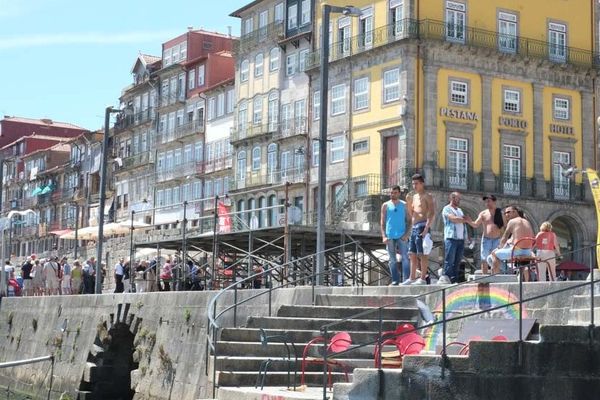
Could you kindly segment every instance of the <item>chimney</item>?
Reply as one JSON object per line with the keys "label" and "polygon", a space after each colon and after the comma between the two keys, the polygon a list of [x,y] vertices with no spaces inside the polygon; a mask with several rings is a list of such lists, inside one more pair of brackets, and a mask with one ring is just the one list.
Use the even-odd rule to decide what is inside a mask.
{"label": "chimney", "polygon": [[192,31],[194,29],[193,26],[189,26],[187,27],[188,31]]}
{"label": "chimney", "polygon": [[232,36],[232,26],[227,26],[228,32],[228,37],[231,38]]}

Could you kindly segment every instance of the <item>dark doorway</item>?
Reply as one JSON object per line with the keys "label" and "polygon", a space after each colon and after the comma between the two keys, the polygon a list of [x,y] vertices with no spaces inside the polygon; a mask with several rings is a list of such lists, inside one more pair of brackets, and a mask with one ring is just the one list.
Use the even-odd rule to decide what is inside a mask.
{"label": "dark doorway", "polygon": [[389,136],[383,137],[384,142],[383,153],[384,161],[383,165],[384,182],[385,187],[390,187],[394,185],[398,184],[399,159],[398,154],[398,135]]}

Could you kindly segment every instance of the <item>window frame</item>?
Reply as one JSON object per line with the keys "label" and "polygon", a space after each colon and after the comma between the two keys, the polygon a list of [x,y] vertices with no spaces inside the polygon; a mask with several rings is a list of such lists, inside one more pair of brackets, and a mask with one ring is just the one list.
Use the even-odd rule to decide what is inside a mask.
{"label": "window frame", "polygon": [[[503,112],[513,114],[521,114],[521,92],[520,90],[505,88],[503,91]],[[507,99],[507,95],[512,95],[516,94],[516,100]],[[511,104],[515,109],[510,109]]]}
{"label": "window frame", "polygon": [[[555,95],[553,98],[553,119],[557,121],[571,121],[571,99],[567,97],[563,96],[559,96]],[[557,103],[563,101],[566,103],[566,109],[563,107],[557,107]],[[559,112],[563,112],[567,115],[564,118],[559,116]]]}
{"label": "window frame", "polygon": [[[382,89],[383,91],[382,96],[383,104],[388,104],[400,100],[401,96],[401,75],[400,68],[393,68],[387,70],[383,72],[382,81],[383,82]],[[386,83],[386,77],[391,73],[397,73],[397,81],[390,83]],[[397,90],[397,97],[388,97],[391,90]]]}
{"label": "window frame", "polygon": [[[461,106],[468,106],[470,102],[469,99],[469,82],[462,80],[451,78],[449,81],[449,97],[448,99],[449,103]],[[459,86],[463,84],[465,89],[464,92],[458,91],[456,90],[454,84]],[[464,102],[457,101],[455,96],[464,96]]]}
{"label": "window frame", "polygon": [[[331,91],[330,92],[331,96],[330,101],[330,109],[331,107],[330,115],[333,116],[341,115],[346,113],[346,84],[339,84],[331,87]],[[336,95],[336,91],[340,89],[342,90],[341,95]],[[336,106],[340,108],[336,111]]]}
{"label": "window frame", "polygon": [[[345,161],[345,135],[340,135],[332,137],[331,142],[329,154],[330,156],[330,164],[340,163]],[[337,142],[340,141],[340,143]]]}
{"label": "window frame", "polygon": [[244,59],[240,64],[240,81],[243,82],[247,82],[249,79],[249,61],[248,59]]}
{"label": "window frame", "polygon": [[[355,111],[365,110],[369,109],[370,103],[370,99],[369,95],[370,91],[370,81],[368,76],[365,76],[354,79],[353,102],[353,106]],[[359,91],[358,84],[363,81],[367,81],[364,85],[364,89]],[[364,99],[359,99],[359,96],[364,96]]]}

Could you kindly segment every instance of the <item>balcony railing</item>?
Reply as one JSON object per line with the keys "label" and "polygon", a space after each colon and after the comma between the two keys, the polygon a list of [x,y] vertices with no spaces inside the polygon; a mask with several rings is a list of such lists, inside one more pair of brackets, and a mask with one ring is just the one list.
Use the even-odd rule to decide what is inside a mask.
{"label": "balcony railing", "polygon": [[204,121],[193,120],[182,125],[177,126],[171,131],[163,132],[158,134],[157,139],[157,143],[161,144],[168,143],[172,141],[196,134],[203,133],[205,129]]}
{"label": "balcony railing", "polygon": [[186,95],[185,90],[181,89],[177,89],[175,93],[171,93],[167,95],[161,96],[159,97],[160,103],[160,107],[166,107],[177,103],[178,102],[185,102],[186,98]]}
{"label": "balcony railing", "polygon": [[167,171],[163,170],[161,171],[157,171],[157,182],[162,182],[179,178],[182,178],[196,173],[196,168],[197,164],[196,161],[189,161],[176,166],[172,169]]}
{"label": "balcony railing", "polygon": [[523,176],[507,175],[498,175],[496,178],[496,192],[508,196],[531,197],[535,197],[536,189],[535,179]]}
{"label": "balcony railing", "polygon": [[274,170],[265,174],[263,173],[249,173],[243,176],[236,175],[235,180],[235,187],[237,190],[247,188],[259,186],[283,184],[287,182],[292,183],[302,183],[306,181],[307,172],[305,168],[291,168],[280,170]]}
{"label": "balcony railing", "polygon": [[431,180],[433,186],[436,186],[441,188],[462,190],[475,191],[483,191],[483,178],[481,173],[475,173],[471,171],[467,171],[451,169],[433,168],[433,176]]}
{"label": "balcony railing", "polygon": [[123,159],[123,168],[130,168],[134,167],[143,166],[154,162],[154,151],[145,151]]}
{"label": "balcony railing", "polygon": [[225,156],[220,158],[199,162],[196,163],[196,170],[198,174],[206,174],[215,172],[230,168],[232,167],[232,155],[229,154]]}
{"label": "balcony railing", "polygon": [[554,200],[563,201],[585,201],[585,184],[577,184],[571,181],[565,180],[552,180],[548,182],[549,191],[548,189],[549,197]]}
{"label": "balcony railing", "polygon": [[284,21],[276,21],[255,30],[242,36],[239,40],[234,42],[233,49],[236,54],[248,52],[268,39],[279,38],[283,39],[284,33]]}
{"label": "balcony railing", "polygon": [[136,113],[132,115],[119,114],[119,117],[114,126],[115,131],[122,131],[126,129],[131,128],[149,121],[156,119],[156,112],[155,108],[151,107],[146,110]]}
{"label": "balcony railing", "polygon": [[[395,24],[384,26],[367,33],[358,35],[340,42],[334,43],[330,46],[330,62],[334,61],[403,39],[415,39],[444,41],[476,47],[496,50],[501,53],[513,54],[528,58],[536,58],[558,63],[567,63],[580,66],[596,68],[600,67],[600,55],[589,50],[566,46],[560,46],[544,41],[518,36],[512,36],[482,29],[465,26],[461,31],[456,25],[434,20],[405,19]],[[320,62],[319,49],[309,55],[307,62],[307,69],[317,68]]]}
{"label": "balcony railing", "polygon": [[240,126],[231,129],[231,142],[239,141],[248,138],[258,137],[264,135],[270,135],[274,139],[279,139],[291,137],[298,135],[306,135],[308,132],[308,122],[307,118],[295,118],[293,119],[285,120],[278,122],[274,121],[266,124],[260,124],[244,126]]}

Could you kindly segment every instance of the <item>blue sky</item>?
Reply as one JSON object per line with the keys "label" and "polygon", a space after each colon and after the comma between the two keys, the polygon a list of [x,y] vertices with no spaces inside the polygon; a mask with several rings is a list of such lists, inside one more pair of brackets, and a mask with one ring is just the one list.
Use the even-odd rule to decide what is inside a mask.
{"label": "blue sky", "polygon": [[240,21],[227,15],[252,0],[171,0],[162,3],[136,0],[0,0],[0,118],[6,115],[34,118],[49,118],[59,121],[74,123],[90,130],[100,129],[104,121],[104,108],[109,105],[117,105],[122,88],[131,83],[131,68],[139,52],[160,56],[162,43],[186,31],[188,26],[227,33],[227,26],[232,26],[234,36],[239,34]]}

